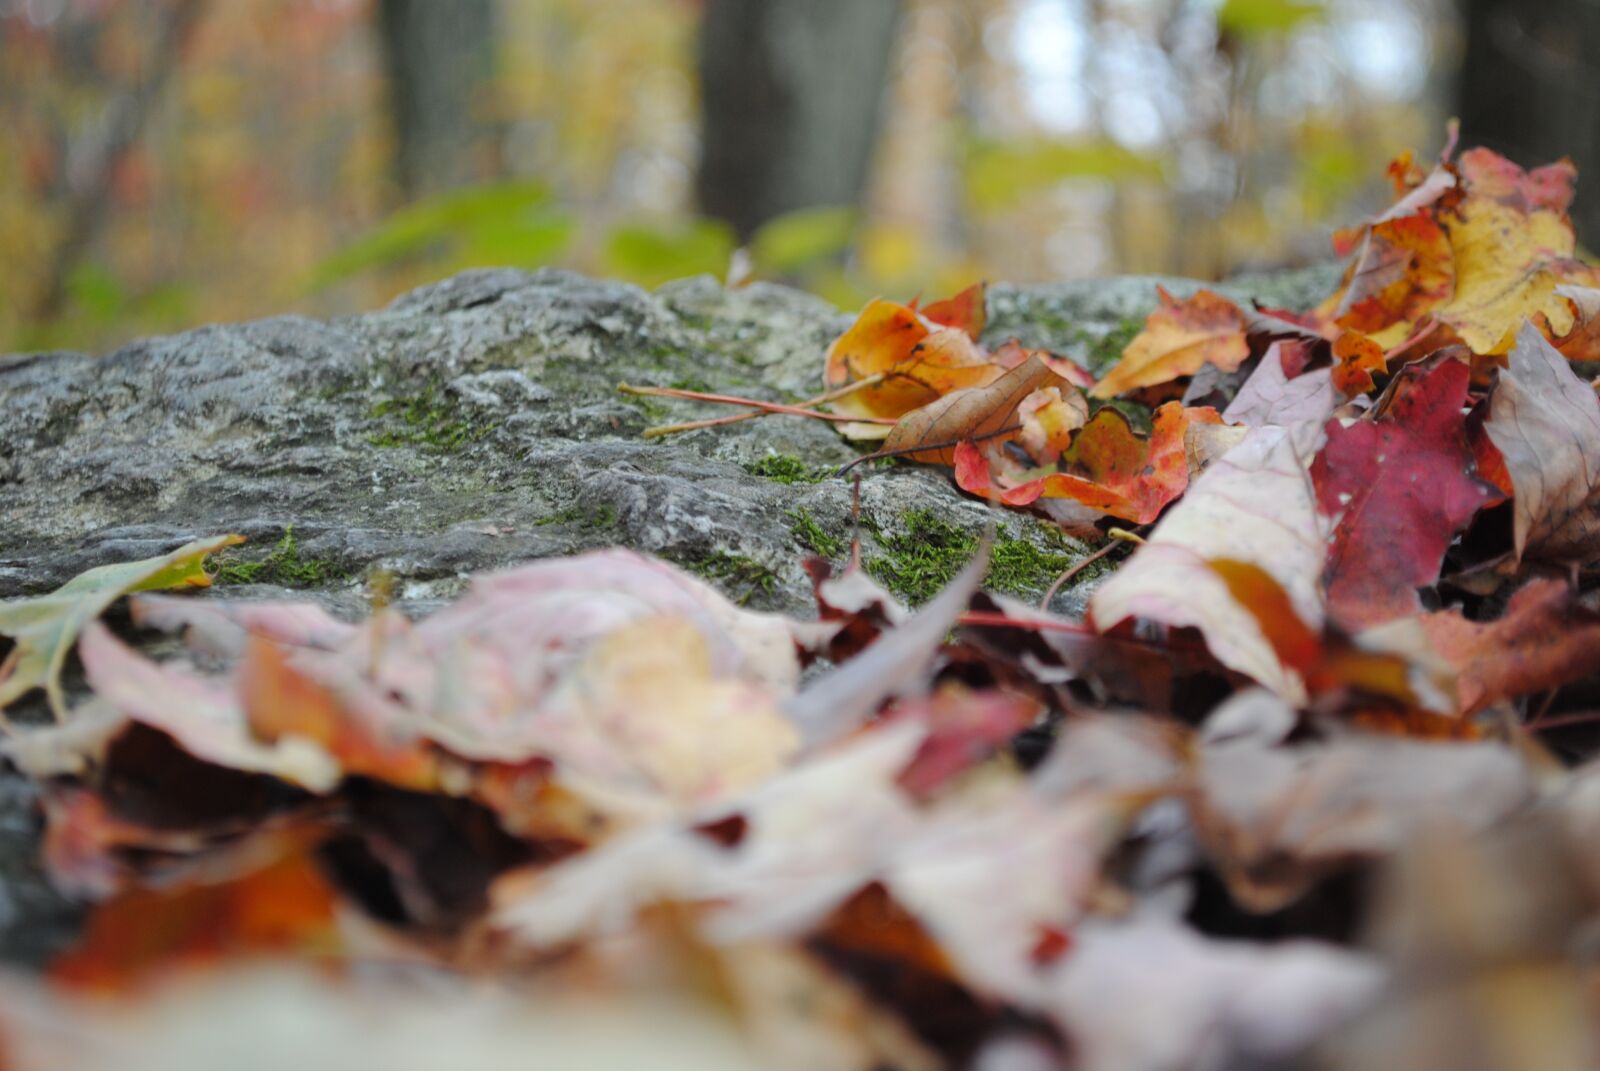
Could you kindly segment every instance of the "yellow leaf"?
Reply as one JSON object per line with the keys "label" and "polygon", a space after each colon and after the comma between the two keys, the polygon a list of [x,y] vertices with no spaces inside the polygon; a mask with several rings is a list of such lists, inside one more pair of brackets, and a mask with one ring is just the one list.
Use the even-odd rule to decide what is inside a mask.
{"label": "yellow leaf", "polygon": [[0,711],[34,688],[45,689],[52,710],[59,719],[65,716],[65,703],[59,679],[66,656],[84,625],[98,616],[119,597],[130,592],[176,587],[205,587],[211,583],[201,564],[205,556],[227,546],[245,542],[240,535],[227,535],[191,542],[161,557],[101,566],[80,574],[49,595],[0,602],[0,634],[11,636],[16,645],[0,668]]}

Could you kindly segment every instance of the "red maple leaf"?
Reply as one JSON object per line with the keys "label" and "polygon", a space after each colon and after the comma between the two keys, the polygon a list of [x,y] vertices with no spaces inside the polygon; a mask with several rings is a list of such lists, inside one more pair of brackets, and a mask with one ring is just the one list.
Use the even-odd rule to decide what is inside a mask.
{"label": "red maple leaf", "polygon": [[1330,616],[1348,629],[1355,630],[1421,611],[1416,589],[1436,581],[1445,552],[1453,538],[1493,493],[1477,476],[1463,411],[1470,371],[1466,363],[1446,358],[1427,370],[1418,370],[1378,419],[1344,426],[1337,419],[1327,425],[1327,445],[1311,466],[1320,511],[1338,519],[1323,576]]}

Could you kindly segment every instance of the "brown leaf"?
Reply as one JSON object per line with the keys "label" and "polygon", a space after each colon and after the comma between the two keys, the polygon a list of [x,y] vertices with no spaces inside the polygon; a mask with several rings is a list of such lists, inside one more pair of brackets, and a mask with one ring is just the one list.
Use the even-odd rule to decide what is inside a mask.
{"label": "brown leaf", "polygon": [[992,441],[1007,428],[1017,423],[1016,412],[1020,404],[1035,390],[1060,379],[1035,355],[985,386],[953,391],[932,402],[906,414],[891,430],[884,443],[884,451],[922,462],[953,465],[957,443],[980,439]]}
{"label": "brown leaf", "polygon": [[1575,375],[1568,363],[1531,325],[1523,324],[1509,357],[1510,368],[1502,373],[1491,400],[1486,432],[1503,456],[1514,487],[1514,543],[1517,555],[1557,561],[1581,561],[1595,557],[1600,526],[1600,403],[1592,389]]}
{"label": "brown leaf", "polygon": [[1515,593],[1499,619],[1489,623],[1469,622],[1455,609],[1425,616],[1422,623],[1430,644],[1458,672],[1457,689],[1461,710],[1470,712],[1499,701],[1543,691],[1590,676],[1600,661],[1600,614],[1578,603],[1564,582],[1552,579],[1535,579]]}

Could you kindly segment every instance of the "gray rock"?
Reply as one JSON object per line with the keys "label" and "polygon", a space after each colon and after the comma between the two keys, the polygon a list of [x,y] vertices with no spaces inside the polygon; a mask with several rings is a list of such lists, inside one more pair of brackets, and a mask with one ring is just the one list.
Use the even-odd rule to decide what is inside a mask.
{"label": "gray rock", "polygon": [[[809,607],[802,516],[835,540],[849,540],[849,487],[842,479],[809,482],[855,454],[824,424],[777,416],[652,442],[637,436],[649,424],[730,413],[713,405],[618,394],[616,383],[687,386],[779,400],[816,391],[822,352],[849,318],[806,294],[764,284],[728,292],[704,277],[671,284],[654,293],[555,271],[470,271],[404,296],[382,312],[329,323],[283,317],[141,341],[99,360],[74,353],[0,358],[0,597],[47,590],[92,565],[155,554],[195,536],[238,530],[253,541],[223,578],[314,587],[355,609],[363,574],[380,567],[397,577],[403,597],[419,604],[453,596],[470,573],[615,542],[641,548],[708,575],[754,605],[795,611]],[[991,289],[991,340],[1012,335],[1089,360],[1101,340],[1136,323],[1154,302],[1156,282],[1187,293],[1196,283],[1130,278],[1088,283]],[[867,470],[862,494],[868,560],[892,554],[895,537],[925,535],[907,520],[924,513],[972,533],[993,518],[981,504],[961,497],[943,471],[895,465]],[[1003,538],[1025,541],[1052,558],[1078,550],[1038,521],[1012,514],[999,519]],[[1326,273],[1313,271],[1255,286],[1255,294],[1303,292],[1302,277],[1325,289]],[[750,470],[782,476],[785,465],[800,469],[803,482],[783,483]],[[292,528],[293,561],[273,549]]]}
{"label": "gray rock", "polygon": [[[850,539],[850,484],[826,473],[857,454],[825,424],[780,415],[649,442],[638,435],[651,424],[729,414],[726,407],[618,394],[617,383],[688,387],[783,400],[816,392],[824,349],[850,318],[813,297],[767,284],[729,291],[702,277],[648,291],[556,271],[472,271],[403,296],[383,311],[328,323],[288,316],[140,341],[102,358],[66,353],[0,357],[0,598],[49,590],[90,566],[151,556],[199,536],[239,531],[252,541],[226,562],[216,591],[260,598],[300,587],[346,615],[362,610],[362,576],[377,568],[394,575],[403,604],[420,610],[456,594],[471,574],[603,545],[628,544],[682,564],[752,605],[805,613],[812,604],[801,560],[810,548],[838,554]],[[959,493],[943,470],[886,465],[862,470],[863,547],[868,564],[906,593],[923,592],[949,574],[986,524],[998,523],[1006,562],[1001,586],[1035,597],[1083,548],[1027,514],[999,514]],[[991,341],[1012,335],[1086,359],[1154,305],[1156,280],[1135,279],[991,289]],[[21,789],[0,782],[0,936],[45,915],[7,839]],[[1233,294],[1304,305],[1330,285],[1326,271],[1233,287]],[[29,957],[36,946],[1,936],[0,957]],[[1082,594],[1065,593],[1057,608],[1081,608]],[[1166,280],[1179,293],[1197,284]]]}

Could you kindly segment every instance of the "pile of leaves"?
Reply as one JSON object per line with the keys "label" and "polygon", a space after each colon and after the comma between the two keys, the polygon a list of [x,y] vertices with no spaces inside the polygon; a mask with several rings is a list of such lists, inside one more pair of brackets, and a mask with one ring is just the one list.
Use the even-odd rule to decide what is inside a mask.
{"label": "pile of leaves", "polygon": [[[95,905],[81,939],[38,980],[6,979],[0,1006],[0,1066],[207,1066],[247,1045],[262,1065],[522,1066],[1166,1069],[1600,1067],[1595,968],[1583,940],[1600,916],[1599,618],[1593,564],[1600,555],[1600,401],[1586,378],[1600,324],[1600,278],[1574,258],[1569,164],[1528,172],[1479,149],[1426,169],[1398,160],[1392,209],[1337,239],[1352,260],[1339,289],[1311,313],[1237,306],[1207,290],[1163,302],[1103,377],[1049,352],[981,346],[982,289],[922,308],[875,301],[826,355],[824,404],[848,436],[883,439],[883,453],[951,467],[961,488],[1083,531],[1152,525],[1074,621],[979,590],[988,547],[940,594],[913,614],[858,569],[813,559],[817,620],[752,613],[658,560],[616,549],[478,578],[461,601],[418,622],[385,607],[350,625],[307,603],[249,603],[154,592],[207,583],[202,560],[237,537],[196,542],[160,559],[92,570],[52,595],[0,605],[0,628],[14,643],[0,678],[0,707],[42,688],[55,724],[9,724],[4,756],[39,784],[52,880]],[[74,698],[59,682],[74,648],[87,686]],[[102,618],[127,593],[128,620]]]}

